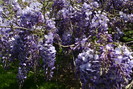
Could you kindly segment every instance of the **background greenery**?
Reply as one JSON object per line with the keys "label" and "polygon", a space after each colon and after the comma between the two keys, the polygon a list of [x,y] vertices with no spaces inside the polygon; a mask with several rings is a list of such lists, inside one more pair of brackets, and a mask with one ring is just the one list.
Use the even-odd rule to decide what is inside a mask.
{"label": "background greenery", "polygon": [[[67,88],[62,84],[58,82],[54,81],[49,81],[51,82],[45,81],[46,80],[42,77],[44,76],[39,76],[37,77],[37,81],[35,81],[34,76],[34,74],[33,73],[29,73],[28,78],[25,82],[23,88],[24,89],[69,89]],[[13,67],[9,69],[4,70],[1,64],[0,66],[0,89],[17,89],[19,88],[18,85],[16,77],[17,71],[17,69],[13,68]]]}

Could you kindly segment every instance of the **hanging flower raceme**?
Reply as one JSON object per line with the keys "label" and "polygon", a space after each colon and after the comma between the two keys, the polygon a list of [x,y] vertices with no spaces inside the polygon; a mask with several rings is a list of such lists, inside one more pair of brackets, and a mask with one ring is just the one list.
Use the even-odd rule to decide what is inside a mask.
{"label": "hanging flower raceme", "polygon": [[[78,57],[75,62],[76,62],[76,69],[79,74],[83,89],[123,89],[128,84],[131,79],[131,75],[133,66],[133,61],[132,52],[129,51],[128,47],[120,45],[117,46],[113,44],[108,44],[104,46],[99,46],[99,47],[97,51],[93,49],[89,48],[81,53],[79,53]],[[108,87],[109,86],[111,87]]]}
{"label": "hanging flower raceme", "polygon": [[56,52],[55,47],[53,45],[53,35],[51,32],[47,35],[45,35],[45,43],[41,43],[41,45],[39,47],[40,51],[40,55],[43,61],[43,68],[46,76],[49,81],[52,77],[54,72],[52,71],[55,69],[55,65],[53,64],[55,64]]}

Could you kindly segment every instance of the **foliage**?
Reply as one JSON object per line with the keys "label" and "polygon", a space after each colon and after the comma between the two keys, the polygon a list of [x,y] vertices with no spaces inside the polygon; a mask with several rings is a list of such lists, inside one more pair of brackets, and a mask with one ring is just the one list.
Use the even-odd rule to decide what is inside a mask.
{"label": "foliage", "polygon": [[[37,79],[36,83],[34,77],[34,73],[30,72],[27,79],[24,84],[23,89],[67,89],[64,85],[58,82],[54,81],[49,82],[44,80],[44,77],[41,75],[40,74],[37,78]],[[13,66],[8,69],[4,70],[1,64],[0,69],[1,73],[0,74],[0,81],[1,79],[0,84],[0,89],[17,89],[19,88],[16,78],[17,68],[14,66]]]}

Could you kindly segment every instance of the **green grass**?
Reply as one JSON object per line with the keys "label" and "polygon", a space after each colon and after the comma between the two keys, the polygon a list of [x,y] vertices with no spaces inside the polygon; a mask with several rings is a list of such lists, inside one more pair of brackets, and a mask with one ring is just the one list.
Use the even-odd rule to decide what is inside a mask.
{"label": "green grass", "polygon": [[[48,81],[50,82],[46,81],[45,80],[42,76],[39,76],[37,79],[37,81],[35,81],[34,76],[34,74],[30,74],[26,81],[25,82],[22,88],[23,89],[66,89],[64,85],[59,83],[55,81]],[[17,81],[16,75],[17,73],[17,69],[9,68],[11,69],[4,70],[4,69],[0,64],[0,89],[19,89],[19,87]]]}
{"label": "green grass", "polygon": [[[14,87],[13,86],[13,84],[17,83],[16,79],[16,75],[17,74],[13,73],[13,71],[9,70],[3,70],[5,69],[1,66],[3,65],[0,65],[0,89],[7,89],[7,87]],[[15,71],[14,70],[14,72],[15,72]],[[10,89],[11,88],[9,88],[9,89]]]}

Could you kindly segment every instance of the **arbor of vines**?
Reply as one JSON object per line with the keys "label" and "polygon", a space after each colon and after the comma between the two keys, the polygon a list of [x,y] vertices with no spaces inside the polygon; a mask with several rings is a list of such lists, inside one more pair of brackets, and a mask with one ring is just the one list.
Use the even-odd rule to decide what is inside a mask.
{"label": "arbor of vines", "polygon": [[[121,37],[125,35],[124,32],[125,30],[129,29],[133,30],[133,0],[4,0],[0,2],[0,61],[5,69],[13,63],[18,63],[18,69],[17,78],[20,88],[22,88],[23,84],[27,78],[30,71],[34,72],[35,74],[38,72],[43,71],[44,77],[45,80],[49,81],[52,79],[58,78],[54,76],[55,72],[64,68],[69,73],[71,70],[74,75],[75,80],[78,80],[78,83],[82,89],[130,89],[132,85],[133,79],[132,75],[133,73],[133,60],[132,51],[127,45],[121,41]],[[56,75],[60,77],[60,73]]]}

